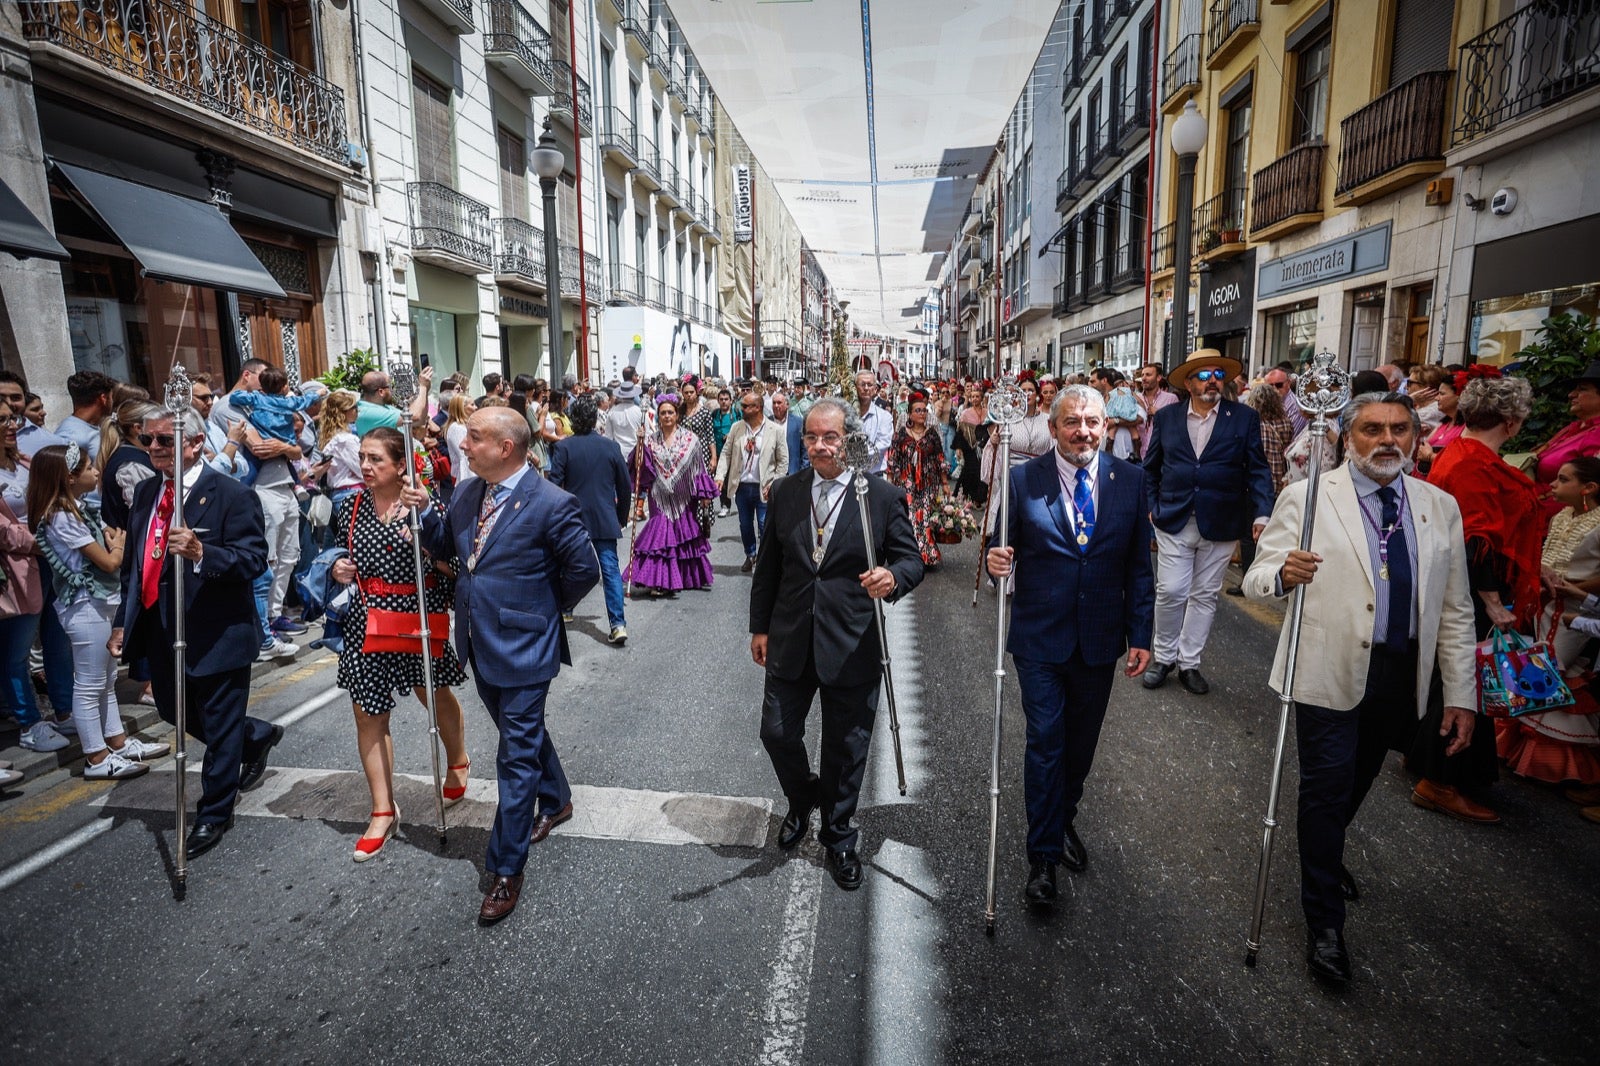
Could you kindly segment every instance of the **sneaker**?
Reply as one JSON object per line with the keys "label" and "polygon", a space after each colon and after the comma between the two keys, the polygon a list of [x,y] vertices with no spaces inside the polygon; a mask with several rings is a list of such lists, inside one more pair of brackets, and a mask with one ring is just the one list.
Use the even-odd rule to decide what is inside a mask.
{"label": "sneaker", "polygon": [[25,777],[22,773],[9,768],[0,769],[0,789],[8,788],[20,784]]}
{"label": "sneaker", "polygon": [[50,723],[58,733],[68,737],[75,737],[79,734],[77,728],[70,716],[56,719]]}
{"label": "sneaker", "polygon": [[272,629],[276,634],[295,635],[306,633],[309,629],[306,625],[287,616],[279,616],[272,624]]}
{"label": "sneaker", "polygon": [[142,741],[130,735],[126,740],[124,746],[115,753],[128,761],[144,762],[167,755],[171,750],[171,745],[166,743],[156,743]]}
{"label": "sneaker", "polygon": [[20,739],[20,745],[27,750],[39,752],[52,752],[61,750],[69,746],[70,741],[49,722],[42,719],[23,732]]}
{"label": "sneaker", "polygon": [[275,636],[263,644],[258,652],[257,661],[262,662],[294,657],[300,650],[297,645],[283,640]]}
{"label": "sneaker", "polygon": [[618,625],[612,628],[608,637],[608,643],[617,646],[621,646],[626,643],[628,635],[625,626]]}
{"label": "sneaker", "polygon": [[118,752],[111,752],[104,760],[97,764],[86,764],[82,775],[86,780],[107,779],[121,779],[135,777],[149,772],[149,766],[142,763],[134,762],[124,758]]}
{"label": "sneaker", "polygon": [[730,508],[726,507],[722,507],[718,510],[717,515],[720,518],[725,518],[730,516]]}

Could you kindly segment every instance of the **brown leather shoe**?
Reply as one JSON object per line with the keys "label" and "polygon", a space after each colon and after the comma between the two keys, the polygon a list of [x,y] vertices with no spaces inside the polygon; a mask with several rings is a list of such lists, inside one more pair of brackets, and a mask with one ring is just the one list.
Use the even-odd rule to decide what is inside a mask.
{"label": "brown leather shoe", "polygon": [[1600,805],[1600,785],[1594,786],[1577,786],[1568,788],[1563,791],[1564,797],[1582,807]]}
{"label": "brown leather shoe", "polygon": [[485,926],[492,925],[509,915],[515,908],[519,898],[523,880],[522,874],[513,876],[496,876],[488,893],[486,893],[480,908],[478,919],[479,924]]}
{"label": "brown leather shoe", "polygon": [[1461,820],[1477,824],[1499,824],[1501,817],[1491,809],[1468,798],[1453,787],[1439,785],[1424,777],[1417,784],[1410,798],[1414,804],[1425,809],[1435,810]]}
{"label": "brown leather shoe", "polygon": [[537,844],[546,838],[554,827],[571,819],[573,812],[573,806],[570,799],[565,805],[553,814],[546,812],[539,813],[534,822],[530,839],[530,844]]}
{"label": "brown leather shoe", "polygon": [[1592,806],[1582,808],[1578,811],[1581,817],[1593,823],[1600,824],[1600,806]]}

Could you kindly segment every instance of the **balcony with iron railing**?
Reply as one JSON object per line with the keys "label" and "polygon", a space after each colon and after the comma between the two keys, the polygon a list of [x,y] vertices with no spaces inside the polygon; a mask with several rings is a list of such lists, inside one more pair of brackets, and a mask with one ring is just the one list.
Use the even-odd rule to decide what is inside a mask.
{"label": "balcony with iron railing", "polygon": [[1247,43],[1258,35],[1260,27],[1259,0],[1213,0],[1209,12],[1207,70],[1219,70],[1242,50]]}
{"label": "balcony with iron railing", "polygon": [[662,182],[660,153],[652,138],[642,131],[637,131],[635,137],[637,152],[636,167],[634,177],[649,190],[660,189]]}
{"label": "balcony with iron railing", "polygon": [[667,87],[669,96],[681,105],[687,97],[687,71],[681,58],[673,57],[670,62],[667,73]]}
{"label": "balcony with iron railing", "polygon": [[1119,103],[1114,103],[1116,122],[1114,135],[1118,145],[1123,151],[1131,151],[1148,140],[1150,131],[1150,104],[1148,92],[1135,88]]}
{"label": "balcony with iron railing", "polygon": [[1092,140],[1093,150],[1089,160],[1091,170],[1096,177],[1102,177],[1110,173],[1116,166],[1123,154],[1123,146],[1118,136],[1117,125],[1117,116],[1114,109],[1112,114],[1105,119],[1094,134]]}
{"label": "balcony with iron railing", "polygon": [[1092,304],[1106,299],[1109,295],[1110,259],[1097,254],[1086,266],[1086,277],[1084,281],[1084,296],[1087,303]]}
{"label": "balcony with iron railing", "polygon": [[1175,268],[1175,250],[1176,222],[1157,227],[1153,232],[1152,236],[1151,277],[1160,277],[1173,272]]}
{"label": "balcony with iron railing", "polygon": [[651,33],[651,22],[649,0],[620,0],[620,27],[628,43],[636,46],[640,57],[648,55]]}
{"label": "balcony with iron railing", "polygon": [[237,123],[268,138],[341,164],[345,163],[348,142],[344,93],[327,80],[178,0],[89,0],[79,3],[26,0],[21,4],[22,34],[29,40],[59,47],[117,75],[140,82],[169,99]]}
{"label": "balcony with iron railing", "polygon": [[1117,31],[1132,14],[1135,6],[1134,0],[1110,0],[1105,5],[1105,26],[1104,35],[1107,40],[1111,40]]}
{"label": "balcony with iron railing", "polygon": [[611,8],[619,20],[623,19],[627,13],[627,6],[625,0],[607,0]]}
{"label": "balcony with iron railing", "polygon": [[1249,190],[1242,186],[1226,189],[1196,206],[1193,213],[1193,247],[1195,255],[1204,260],[1231,258],[1245,251],[1245,210]]}
{"label": "balcony with iron railing", "polygon": [[1140,288],[1144,283],[1145,262],[1143,232],[1142,225],[1135,224],[1132,230],[1118,245],[1113,254],[1107,288],[1110,293],[1118,294]]}
{"label": "balcony with iron railing", "polygon": [[1600,5],[1593,0],[1536,0],[1462,45],[1459,52],[1456,117],[1452,143],[1456,148],[1500,130],[1513,122],[1559,104],[1569,125],[1600,110],[1600,93],[1592,92],[1600,83]]}
{"label": "balcony with iron railing", "polygon": [[1436,173],[1443,168],[1452,72],[1445,70],[1417,74],[1346,117],[1341,124],[1336,203],[1342,206],[1365,203]]}
{"label": "balcony with iron railing", "polygon": [[647,280],[643,272],[640,268],[612,262],[610,272],[611,276],[608,297],[609,303],[639,305],[644,303]]}
{"label": "balcony with iron railing", "polygon": [[1325,144],[1314,143],[1298,146],[1254,174],[1251,183],[1251,238],[1257,240],[1271,240],[1319,222],[1323,218],[1322,197],[1322,177],[1327,148]]}
{"label": "balcony with iron railing", "polygon": [[656,195],[667,207],[677,208],[681,202],[681,194],[679,188],[679,173],[675,162],[664,158],[660,164],[660,184]]}
{"label": "balcony with iron railing", "polygon": [[[550,104],[550,113],[571,123],[573,115],[572,100],[572,69],[565,61],[555,60],[552,65],[556,81],[555,93]],[[593,128],[593,122],[590,86],[580,75],[577,79],[578,97],[576,132],[577,137],[587,136]]]}
{"label": "balcony with iron railing", "polygon": [[1200,86],[1200,34],[1185,35],[1165,57],[1162,64],[1163,112],[1176,113],[1188,99],[1195,95]]}
{"label": "balcony with iron railing", "polygon": [[494,236],[495,272],[497,276],[544,290],[546,282],[546,258],[543,230],[517,218],[502,217],[494,220]]}
{"label": "balcony with iron railing", "polygon": [[664,85],[667,81],[671,63],[671,50],[667,38],[660,33],[654,31],[650,34],[647,61],[649,66],[661,79]]}
{"label": "balcony with iron railing", "polygon": [[1096,131],[1088,131],[1085,143],[1079,147],[1077,154],[1070,161],[1071,176],[1073,192],[1080,196],[1092,189],[1098,180],[1094,167],[1095,160],[1098,148],[1095,142],[1097,135]]}
{"label": "balcony with iron railing", "polygon": [[615,106],[602,109],[598,145],[600,151],[616,156],[625,167],[637,166],[640,156],[637,133],[629,116],[621,109]]}
{"label": "balcony with iron railing", "polygon": [[535,96],[549,96],[559,91],[552,62],[551,38],[549,34],[517,0],[487,0],[488,20],[483,40],[486,63],[498,69],[522,89]]}
{"label": "balcony with iron railing", "polygon": [[970,315],[977,313],[979,306],[979,294],[974,290],[970,290],[960,297],[958,305],[958,313],[960,318],[965,319]]}
{"label": "balcony with iron railing", "polygon": [[410,240],[413,253],[418,259],[465,273],[487,271],[492,266],[493,238],[489,207],[443,184],[434,182],[412,182],[407,185]]}
{"label": "balcony with iron railing", "polygon": [[1074,190],[1073,167],[1070,163],[1068,167],[1064,169],[1058,177],[1056,187],[1055,205],[1058,212],[1064,212],[1078,198]]}
{"label": "balcony with iron railing", "polygon": [[1068,304],[1067,295],[1070,285],[1066,280],[1054,285],[1051,311],[1052,317],[1062,317],[1070,313],[1071,309]]}
{"label": "balcony with iron railing", "polygon": [[580,288],[587,288],[583,294],[590,303],[603,303],[606,299],[606,291],[603,284],[600,260],[596,256],[586,253],[582,255],[582,282],[579,269],[580,253],[575,246],[563,242],[560,246],[560,259],[561,267],[560,286],[562,296],[576,299],[580,297]]}

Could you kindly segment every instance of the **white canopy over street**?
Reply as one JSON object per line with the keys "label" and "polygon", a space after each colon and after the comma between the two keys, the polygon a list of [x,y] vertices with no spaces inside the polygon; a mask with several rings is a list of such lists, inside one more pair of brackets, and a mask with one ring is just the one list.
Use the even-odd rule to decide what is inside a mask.
{"label": "white canopy over street", "polygon": [[856,324],[889,336],[911,336],[923,297],[937,276],[938,258],[958,226],[982,169],[1029,76],[1059,5],[1054,0],[678,0],[672,5],[682,31],[746,143],[772,180]]}

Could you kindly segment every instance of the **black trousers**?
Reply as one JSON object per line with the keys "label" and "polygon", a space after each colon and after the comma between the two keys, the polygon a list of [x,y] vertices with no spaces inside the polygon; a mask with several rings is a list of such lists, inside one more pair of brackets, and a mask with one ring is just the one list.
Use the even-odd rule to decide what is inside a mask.
{"label": "black trousers", "polygon": [[1346,906],[1340,890],[1339,877],[1346,833],[1390,751],[1409,752],[1419,729],[1416,698],[1417,653],[1414,641],[1406,653],[1392,653],[1380,645],[1372,648],[1365,694],[1355,709],[1339,711],[1302,703],[1296,704],[1296,729],[1300,774],[1297,821],[1302,905],[1309,928],[1343,930]]}
{"label": "black trousers", "polygon": [[[202,793],[196,808],[195,824],[221,824],[232,816],[243,761],[271,736],[271,724],[246,714],[250,687],[249,665],[214,675],[188,676],[187,734],[206,745],[202,766]],[[162,720],[175,725],[175,699],[176,689],[173,657],[170,653],[149,655],[152,693]],[[171,640],[152,617],[153,612],[146,612],[140,620],[141,635],[154,641],[146,647],[171,646]]]}
{"label": "black trousers", "polygon": [[[819,803],[823,815],[817,838],[824,846],[839,851],[856,849],[859,832],[850,824],[858,803],[870,743],[881,678],[856,686],[837,687],[821,684],[810,657],[800,677],[792,681],[777,678],[770,670],[766,673],[760,734],[786,797],[792,803]],[[820,693],[822,726],[818,776],[813,776],[804,742],[805,726],[814,698]]]}
{"label": "black trousers", "polygon": [[1024,779],[1024,792],[1028,823],[1027,853],[1029,862],[1060,863],[1064,849],[1065,829],[1073,824],[1093,760],[1115,678],[1116,662],[1093,665],[1085,663],[1080,649],[1065,663],[1045,663],[1013,656],[1027,728]]}

